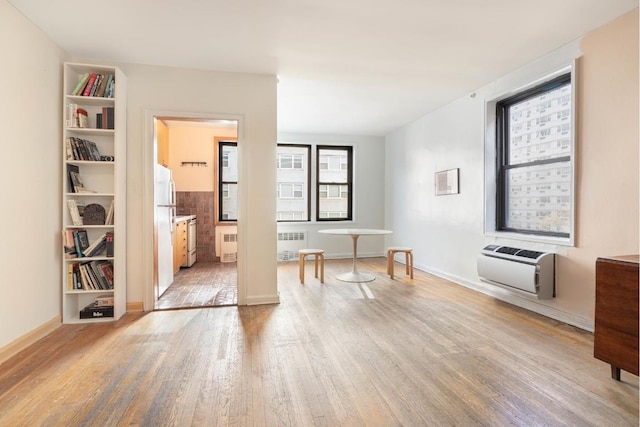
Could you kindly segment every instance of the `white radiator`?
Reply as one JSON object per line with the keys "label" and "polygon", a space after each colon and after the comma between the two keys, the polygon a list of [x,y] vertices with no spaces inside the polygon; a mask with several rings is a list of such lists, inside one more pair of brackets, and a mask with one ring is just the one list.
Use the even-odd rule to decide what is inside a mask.
{"label": "white radiator", "polygon": [[215,228],[215,252],[220,258],[220,262],[233,262],[237,261],[237,226],[219,226]]}
{"label": "white radiator", "polygon": [[555,297],[555,254],[496,245],[489,245],[482,249],[477,261],[477,270],[481,279],[488,282],[513,288],[535,295],[540,299],[550,299]]}
{"label": "white radiator", "polygon": [[277,232],[277,257],[278,261],[285,261],[298,259],[298,251],[307,247],[307,230],[303,231],[297,231]]}

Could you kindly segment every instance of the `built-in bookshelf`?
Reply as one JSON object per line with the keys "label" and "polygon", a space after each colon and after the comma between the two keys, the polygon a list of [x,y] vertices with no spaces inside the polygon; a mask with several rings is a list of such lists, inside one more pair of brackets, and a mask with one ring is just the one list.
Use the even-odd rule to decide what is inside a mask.
{"label": "built-in bookshelf", "polygon": [[75,63],[64,63],[63,109],[64,119],[62,141],[62,251],[63,255],[62,284],[62,319],[64,323],[112,321],[120,318],[126,310],[126,77],[117,67]]}

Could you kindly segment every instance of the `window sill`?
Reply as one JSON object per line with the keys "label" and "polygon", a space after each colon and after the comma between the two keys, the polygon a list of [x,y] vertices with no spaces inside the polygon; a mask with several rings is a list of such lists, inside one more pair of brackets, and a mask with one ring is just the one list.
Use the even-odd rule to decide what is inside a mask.
{"label": "window sill", "polygon": [[561,246],[573,247],[574,243],[573,238],[566,238],[545,236],[541,236],[530,234],[525,234],[509,232],[485,231],[485,236],[490,237],[524,241],[528,242],[549,244]]}

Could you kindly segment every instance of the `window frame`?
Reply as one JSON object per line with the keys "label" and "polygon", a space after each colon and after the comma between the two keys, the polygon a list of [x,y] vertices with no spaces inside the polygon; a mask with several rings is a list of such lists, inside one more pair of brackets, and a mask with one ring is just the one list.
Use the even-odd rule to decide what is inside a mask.
{"label": "window frame", "polygon": [[[312,153],[312,146],[308,144],[284,143],[278,143],[276,147],[289,147],[306,149],[307,157],[306,167],[307,183],[306,189],[307,199],[306,208],[307,214],[307,218],[298,220],[296,219],[286,220],[278,218],[277,207],[276,210],[276,221],[279,223],[290,223],[311,222],[311,201],[312,197],[311,193],[312,179],[311,169],[312,161],[311,157]],[[280,162],[279,158],[280,154],[277,154],[276,161],[276,168],[289,171],[300,170],[294,167],[295,163],[294,159],[295,155],[292,155],[292,168],[280,168]],[[302,163],[303,166],[301,170],[304,171],[305,162],[303,158]],[[286,200],[300,200],[296,198],[289,198]],[[277,182],[278,188],[281,183]],[[279,192],[277,188],[278,192],[276,196],[278,198]],[[304,189],[304,183],[302,183],[303,189]],[[302,198],[304,199],[304,190]],[[285,182],[290,184],[289,182]]]}
{"label": "window frame", "polygon": [[[223,154],[224,146],[233,146],[237,148],[238,145],[237,140],[229,139],[216,139],[217,147],[217,171],[216,175],[217,207],[216,211],[217,223],[232,224],[237,223],[238,218],[233,218],[229,219],[227,214],[223,212],[224,200],[229,199],[230,197],[229,184],[238,186],[238,181],[227,181],[223,180],[223,170],[229,167],[229,156]],[[226,192],[224,189],[225,185],[227,188]]]}
{"label": "window frame", "polygon": [[[486,188],[485,195],[485,233],[505,237],[517,238],[530,241],[540,241],[572,246],[575,238],[576,178],[575,174],[576,164],[576,135],[577,75],[574,60],[573,63],[497,98],[487,101],[486,116],[487,120],[485,168],[486,166],[485,183]],[[570,147],[569,154],[530,162],[523,162],[516,165],[509,164],[509,151],[507,145],[509,144],[508,121],[502,120],[508,112],[509,106],[561,86],[567,83],[571,85],[570,115],[569,130]],[[569,169],[570,179],[569,185],[571,193],[568,197],[569,208],[568,233],[562,232],[513,228],[506,226],[508,205],[507,184],[507,174],[509,170],[554,163],[558,164],[566,163]]]}
{"label": "window frame", "polygon": [[[354,172],[353,167],[353,146],[349,145],[322,145],[318,144],[315,151],[316,155],[316,181],[315,186],[316,192],[315,196],[316,206],[315,219],[317,222],[338,221],[353,221],[353,176]],[[347,198],[347,215],[343,218],[320,218],[320,185],[335,185],[346,186],[348,191]],[[320,155],[321,150],[344,150],[347,154],[346,168],[347,174],[347,180],[338,182],[320,181],[321,168]],[[344,170],[342,161],[339,169],[321,169],[324,170]],[[340,189],[340,197],[342,194],[342,186]],[[327,191],[327,197],[329,192]]]}

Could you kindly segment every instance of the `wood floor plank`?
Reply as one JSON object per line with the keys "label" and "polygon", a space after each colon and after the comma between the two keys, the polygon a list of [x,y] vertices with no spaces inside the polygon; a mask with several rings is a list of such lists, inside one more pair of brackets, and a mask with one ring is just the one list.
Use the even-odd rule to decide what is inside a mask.
{"label": "wood floor plank", "polygon": [[592,334],[418,271],[413,280],[401,274],[391,281],[385,273],[386,263],[383,258],[363,259],[359,269],[373,271],[377,280],[364,284],[339,282],[334,276],[351,268],[348,260],[326,260],[324,285],[311,276],[302,284],[298,283],[297,263],[279,263],[278,276],[281,304],[275,305],[178,310],[129,314],[117,322],[87,325],[65,325],[0,366],[0,426],[68,425],[161,426],[320,426],[507,425],[638,426],[638,378],[623,371],[621,383],[610,379],[609,366],[594,358]]}

